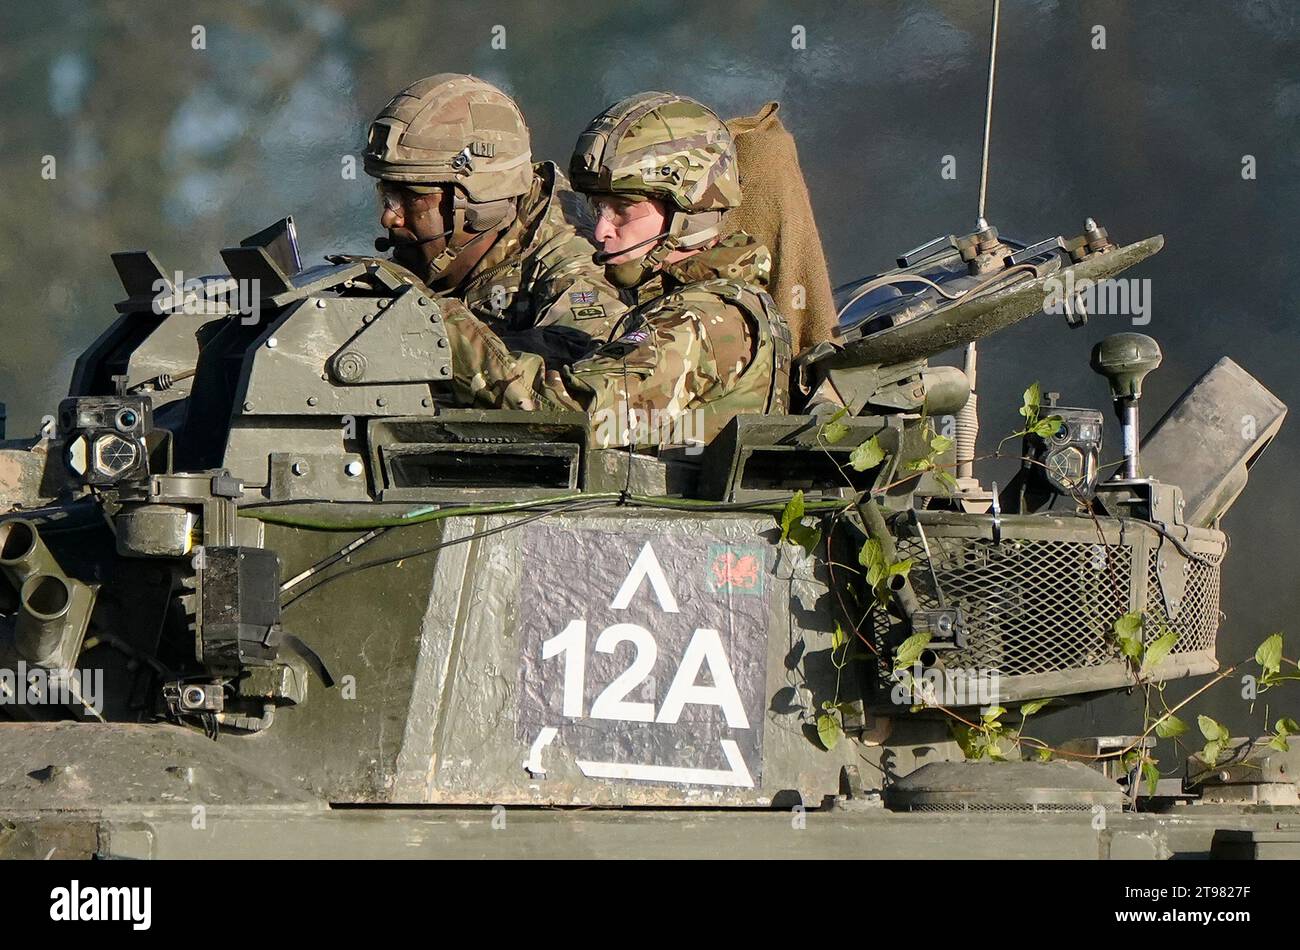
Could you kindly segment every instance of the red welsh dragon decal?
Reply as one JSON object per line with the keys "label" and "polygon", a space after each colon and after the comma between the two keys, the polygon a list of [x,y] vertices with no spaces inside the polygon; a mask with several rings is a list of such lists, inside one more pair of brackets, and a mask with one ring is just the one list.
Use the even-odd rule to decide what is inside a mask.
{"label": "red welsh dragon decal", "polygon": [[759,582],[758,563],[757,558],[753,555],[738,556],[729,550],[716,558],[712,565],[715,589],[726,587],[745,589],[755,588]]}

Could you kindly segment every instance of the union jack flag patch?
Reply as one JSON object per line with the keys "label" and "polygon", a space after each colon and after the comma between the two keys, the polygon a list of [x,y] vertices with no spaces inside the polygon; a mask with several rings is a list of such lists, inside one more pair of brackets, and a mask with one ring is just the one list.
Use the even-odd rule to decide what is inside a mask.
{"label": "union jack flag patch", "polygon": [[581,305],[592,304],[596,302],[597,296],[596,292],[592,291],[579,291],[569,293],[571,303]]}

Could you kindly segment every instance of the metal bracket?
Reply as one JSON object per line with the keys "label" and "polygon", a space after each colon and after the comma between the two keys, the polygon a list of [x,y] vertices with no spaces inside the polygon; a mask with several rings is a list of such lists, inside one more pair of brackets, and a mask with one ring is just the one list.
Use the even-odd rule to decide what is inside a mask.
{"label": "metal bracket", "polygon": [[431,298],[415,287],[406,287],[390,301],[382,301],[376,317],[333,355],[328,364],[331,375],[343,385],[420,382],[450,380],[452,373],[449,343],[439,307]]}
{"label": "metal bracket", "polygon": [[1160,542],[1154,553],[1156,560],[1156,573],[1158,577],[1167,618],[1171,621],[1176,620],[1181,610],[1191,565],[1169,538],[1162,535]]}

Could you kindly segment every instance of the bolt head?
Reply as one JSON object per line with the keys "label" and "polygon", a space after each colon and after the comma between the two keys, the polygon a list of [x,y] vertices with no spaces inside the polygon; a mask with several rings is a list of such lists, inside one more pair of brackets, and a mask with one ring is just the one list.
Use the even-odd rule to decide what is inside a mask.
{"label": "bolt head", "polygon": [[251,401],[247,401],[243,403],[243,410],[246,412],[252,411],[253,407],[253,403]]}
{"label": "bolt head", "polygon": [[267,340],[266,345],[268,348],[273,349],[277,347],[278,343],[277,338],[273,336]]}
{"label": "bolt head", "polygon": [[438,348],[446,348],[450,345],[446,337],[440,337],[437,341]]}
{"label": "bolt head", "polygon": [[358,477],[363,473],[364,467],[360,461],[355,460],[347,462],[344,468],[346,475],[350,477]]}
{"label": "bolt head", "polygon": [[296,476],[302,476],[306,474],[308,470],[308,468],[304,462],[300,461],[296,461],[292,464],[291,469],[292,473]]}
{"label": "bolt head", "polygon": [[307,398],[307,406],[315,406],[319,403],[318,397],[312,396]]}
{"label": "bolt head", "polygon": [[319,309],[324,309],[326,305],[324,300],[318,298],[315,302],[315,306]]}

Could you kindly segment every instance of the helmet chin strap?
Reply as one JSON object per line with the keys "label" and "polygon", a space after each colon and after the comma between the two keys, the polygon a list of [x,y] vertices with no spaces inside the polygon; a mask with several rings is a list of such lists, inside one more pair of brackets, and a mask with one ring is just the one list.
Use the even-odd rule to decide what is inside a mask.
{"label": "helmet chin strap", "polygon": [[380,237],[375,239],[374,244],[375,249],[380,252],[386,252],[397,247],[415,247],[447,237],[454,233],[454,229],[450,229],[441,233],[422,239],[410,241],[403,241],[395,240],[389,237]]}
{"label": "helmet chin strap", "polygon": [[607,259],[611,256],[617,257],[636,247],[655,241],[662,241],[657,246],[644,255],[634,260],[618,264],[605,263],[605,272],[607,279],[617,287],[628,289],[636,287],[648,280],[663,264],[669,255],[680,248],[679,240],[669,233],[665,233],[611,255],[604,255]]}
{"label": "helmet chin strap", "polygon": [[[462,244],[457,245],[449,242],[442,252],[430,261],[426,268],[424,279],[428,284],[439,280],[454,263],[460,254],[487,235],[499,233],[502,226],[512,220],[514,216],[507,213],[492,223],[496,226],[480,230]],[[374,243],[376,250],[383,252],[396,247],[404,248],[420,246],[452,235],[466,228],[466,213],[464,207],[457,201],[454,211],[454,226],[439,234],[413,241],[398,241],[384,237],[376,239]],[[479,222],[471,220],[471,226]]]}
{"label": "helmet chin strap", "polygon": [[593,257],[593,261],[598,265],[606,265],[614,258],[623,255],[646,245],[658,242],[670,236],[670,231],[665,231],[630,246],[614,251],[604,251],[596,253]]}

